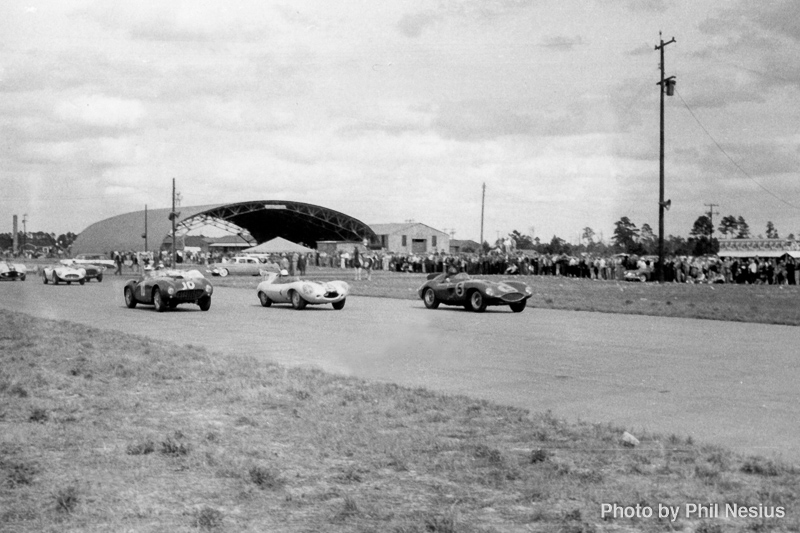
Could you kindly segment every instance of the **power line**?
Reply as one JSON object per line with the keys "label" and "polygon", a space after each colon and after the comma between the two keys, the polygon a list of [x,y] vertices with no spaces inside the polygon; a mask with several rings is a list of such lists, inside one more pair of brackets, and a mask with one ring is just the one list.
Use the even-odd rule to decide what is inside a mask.
{"label": "power line", "polygon": [[758,182],[737,163],[721,146],[705,127],[701,122],[676,89],[676,92],[686,108],[699,126],[723,154],[739,171],[770,195],[786,205],[795,209],[800,209],[799,207],[785,200]]}

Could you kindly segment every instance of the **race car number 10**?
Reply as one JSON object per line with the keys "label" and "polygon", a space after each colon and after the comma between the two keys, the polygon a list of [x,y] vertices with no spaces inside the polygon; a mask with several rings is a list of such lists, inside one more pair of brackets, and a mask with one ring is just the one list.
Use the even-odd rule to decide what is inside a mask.
{"label": "race car number 10", "polygon": [[182,282],[182,285],[181,290],[190,290],[195,288],[195,284],[192,280],[187,282]]}

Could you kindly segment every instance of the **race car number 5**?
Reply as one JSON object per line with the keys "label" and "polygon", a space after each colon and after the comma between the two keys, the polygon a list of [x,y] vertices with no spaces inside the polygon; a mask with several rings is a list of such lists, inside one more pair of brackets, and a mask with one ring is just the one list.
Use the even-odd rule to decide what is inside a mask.
{"label": "race car number 5", "polygon": [[461,298],[464,294],[464,282],[462,281],[457,284],[455,288],[456,295]]}

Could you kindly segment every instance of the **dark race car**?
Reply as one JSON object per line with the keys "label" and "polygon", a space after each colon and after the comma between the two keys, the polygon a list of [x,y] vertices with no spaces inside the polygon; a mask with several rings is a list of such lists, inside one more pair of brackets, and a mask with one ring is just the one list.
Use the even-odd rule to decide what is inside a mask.
{"label": "dark race car", "polygon": [[524,283],[516,281],[505,281],[497,282],[475,279],[464,273],[450,274],[430,274],[427,281],[418,290],[418,294],[428,309],[436,309],[441,304],[457,306],[463,306],[467,309],[476,312],[483,312],[487,306],[508,305],[513,312],[518,313],[525,309],[527,301],[532,296],[532,290]]}
{"label": "dark race car", "polygon": [[210,282],[197,270],[184,271],[174,270],[146,270],[141,278],[128,281],[123,289],[125,302],[128,308],[134,308],[138,303],[154,305],[156,311],[162,312],[168,308],[175,308],[178,304],[187,303],[197,304],[203,312],[210,308],[213,288]]}

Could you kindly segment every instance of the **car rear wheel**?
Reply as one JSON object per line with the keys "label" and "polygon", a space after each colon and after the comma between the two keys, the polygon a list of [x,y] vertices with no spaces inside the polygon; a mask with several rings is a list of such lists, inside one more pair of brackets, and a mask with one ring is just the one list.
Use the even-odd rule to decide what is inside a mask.
{"label": "car rear wheel", "polygon": [[102,274],[97,276],[97,280],[98,282],[102,282],[103,278],[103,275]]}
{"label": "car rear wheel", "polygon": [[156,287],[153,291],[153,303],[156,311],[161,312],[165,311],[167,307],[167,303],[164,300],[161,294],[161,291]]}
{"label": "car rear wheel", "polygon": [[468,299],[470,309],[474,312],[481,312],[485,311],[487,305],[483,296],[480,291],[476,290],[469,295],[469,301]]}
{"label": "car rear wheel", "polygon": [[436,297],[433,288],[427,288],[423,295],[423,300],[426,308],[431,309],[437,309],[439,306],[439,302]]}
{"label": "car rear wheel", "polygon": [[135,308],[137,304],[133,293],[133,289],[130,287],[126,287],[124,291],[124,297],[127,308]]}
{"label": "car rear wheel", "polygon": [[523,302],[517,302],[510,304],[509,305],[510,309],[515,313],[519,313],[523,311],[525,309],[526,305],[526,301],[521,301]]}
{"label": "car rear wheel", "polygon": [[48,280],[46,274],[42,276],[43,278],[43,282],[45,285],[48,284]]}
{"label": "car rear wheel", "polygon": [[211,297],[209,296],[204,296],[198,300],[198,304],[201,311],[207,311],[210,309],[211,303]]}
{"label": "car rear wheel", "polygon": [[639,281],[644,283],[645,282],[647,281],[647,277],[646,274],[643,273],[639,275]]}
{"label": "car rear wheel", "polygon": [[340,310],[344,308],[345,306],[346,298],[336,302],[332,302],[332,307],[336,310]]}
{"label": "car rear wheel", "polygon": [[22,281],[25,281],[26,277],[26,274],[22,274],[20,277],[21,282]]}
{"label": "car rear wheel", "polygon": [[228,269],[224,268],[221,268],[219,272],[220,277],[224,277],[228,276],[229,272]]}
{"label": "car rear wheel", "polygon": [[270,307],[272,303],[271,299],[263,292],[259,292],[258,295],[260,302],[263,307]]}
{"label": "car rear wheel", "polygon": [[299,292],[293,291],[291,295],[291,301],[293,308],[297,310],[301,310],[306,307],[307,303],[302,297]]}

